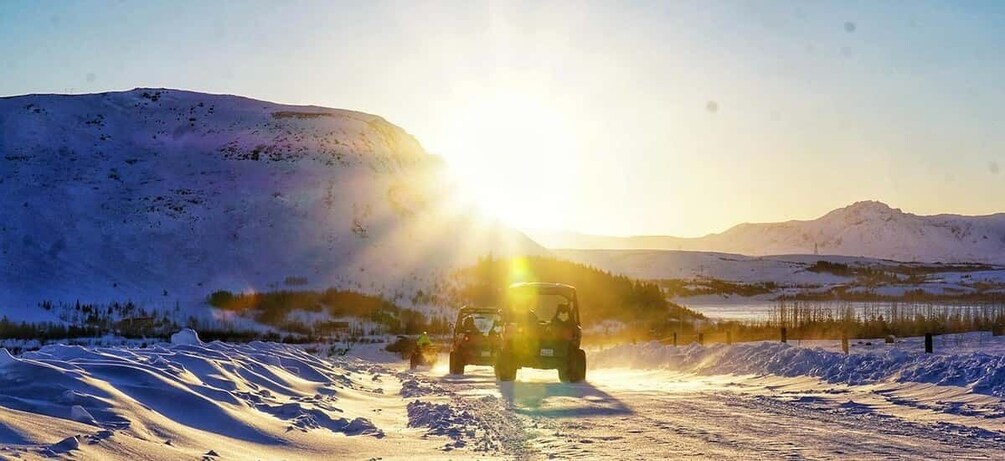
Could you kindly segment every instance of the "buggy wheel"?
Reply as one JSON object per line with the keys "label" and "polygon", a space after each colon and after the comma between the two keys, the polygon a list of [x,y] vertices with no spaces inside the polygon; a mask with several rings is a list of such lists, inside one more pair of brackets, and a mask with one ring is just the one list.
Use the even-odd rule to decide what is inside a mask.
{"label": "buggy wheel", "polygon": [[513,365],[511,360],[501,353],[494,368],[494,372],[498,380],[503,382],[514,381],[517,369]]}
{"label": "buggy wheel", "polygon": [[465,365],[459,356],[458,352],[452,351],[449,355],[449,370],[450,374],[455,375],[464,375],[464,367]]}
{"label": "buggy wheel", "polygon": [[569,380],[572,382],[582,382],[586,376],[587,363],[585,353],[581,348],[574,351],[572,356],[573,360],[569,372]]}
{"label": "buggy wheel", "polygon": [[557,369],[560,382],[566,383],[570,382],[570,375],[572,371],[573,364],[571,359],[565,366],[561,366]]}

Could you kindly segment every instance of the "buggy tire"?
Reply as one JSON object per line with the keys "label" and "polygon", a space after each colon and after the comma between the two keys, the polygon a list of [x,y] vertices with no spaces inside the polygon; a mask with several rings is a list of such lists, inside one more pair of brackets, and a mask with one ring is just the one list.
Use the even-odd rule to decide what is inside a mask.
{"label": "buggy tire", "polygon": [[458,352],[452,351],[449,355],[449,373],[453,375],[463,375],[465,365],[459,356]]}
{"label": "buggy tire", "polygon": [[587,363],[585,352],[581,349],[577,349],[572,353],[568,375],[569,381],[576,383],[584,381],[586,377]]}
{"label": "buggy tire", "polygon": [[515,380],[515,376],[517,371],[513,365],[511,360],[501,353],[493,370],[498,381],[507,382]]}
{"label": "buggy tire", "polygon": [[560,382],[567,383],[571,381],[571,376],[573,365],[571,357],[569,361],[564,367],[561,366],[557,369]]}

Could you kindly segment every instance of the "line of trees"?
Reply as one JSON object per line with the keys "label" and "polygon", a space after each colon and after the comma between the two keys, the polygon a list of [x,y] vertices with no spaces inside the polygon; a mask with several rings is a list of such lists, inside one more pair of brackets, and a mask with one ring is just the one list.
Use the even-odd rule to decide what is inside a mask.
{"label": "line of trees", "polygon": [[301,290],[286,290],[236,294],[223,290],[212,293],[207,300],[210,305],[221,309],[248,314],[259,323],[276,327],[282,330],[311,335],[327,335],[353,326],[344,322],[327,320],[305,321],[290,315],[297,311],[323,313],[330,318],[355,318],[368,321],[380,328],[356,332],[358,336],[388,333],[399,334],[414,334],[424,331],[440,334],[449,330],[449,320],[441,316],[430,316],[413,309],[404,308],[379,296],[365,294],[353,291],[330,288],[323,291]]}
{"label": "line of trees", "polygon": [[103,330],[98,326],[70,325],[48,322],[32,323],[11,321],[5,316],[0,319],[0,339],[37,340],[42,341],[79,337],[93,337],[100,336]]}
{"label": "line of trees", "polygon": [[723,342],[727,336],[734,341],[778,340],[783,327],[789,339],[856,339],[922,336],[927,333],[938,335],[983,331],[991,331],[995,334],[1005,334],[1005,303],[992,303],[968,305],[953,305],[902,303],[880,303],[863,305],[847,303],[789,302],[783,301],[772,308],[768,318],[757,320],[722,320],[691,328],[676,329],[682,335],[695,335],[702,332],[708,341]]}

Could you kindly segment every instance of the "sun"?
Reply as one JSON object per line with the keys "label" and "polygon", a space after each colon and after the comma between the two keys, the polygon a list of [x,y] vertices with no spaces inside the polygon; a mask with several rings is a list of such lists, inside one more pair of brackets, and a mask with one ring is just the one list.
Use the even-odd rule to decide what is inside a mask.
{"label": "sun", "polygon": [[437,135],[434,152],[444,157],[453,175],[470,199],[487,213],[516,228],[557,228],[565,221],[576,196],[581,151],[572,115],[543,96],[514,90],[499,90],[464,98],[456,103],[453,108],[441,116],[442,126]]}

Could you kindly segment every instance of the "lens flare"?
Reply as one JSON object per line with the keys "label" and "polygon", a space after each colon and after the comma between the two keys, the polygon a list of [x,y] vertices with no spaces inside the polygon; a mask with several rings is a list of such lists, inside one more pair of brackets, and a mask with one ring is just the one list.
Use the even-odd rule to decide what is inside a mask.
{"label": "lens flare", "polygon": [[534,281],[536,280],[532,271],[530,263],[527,258],[512,258],[510,263],[508,283],[516,283]]}

